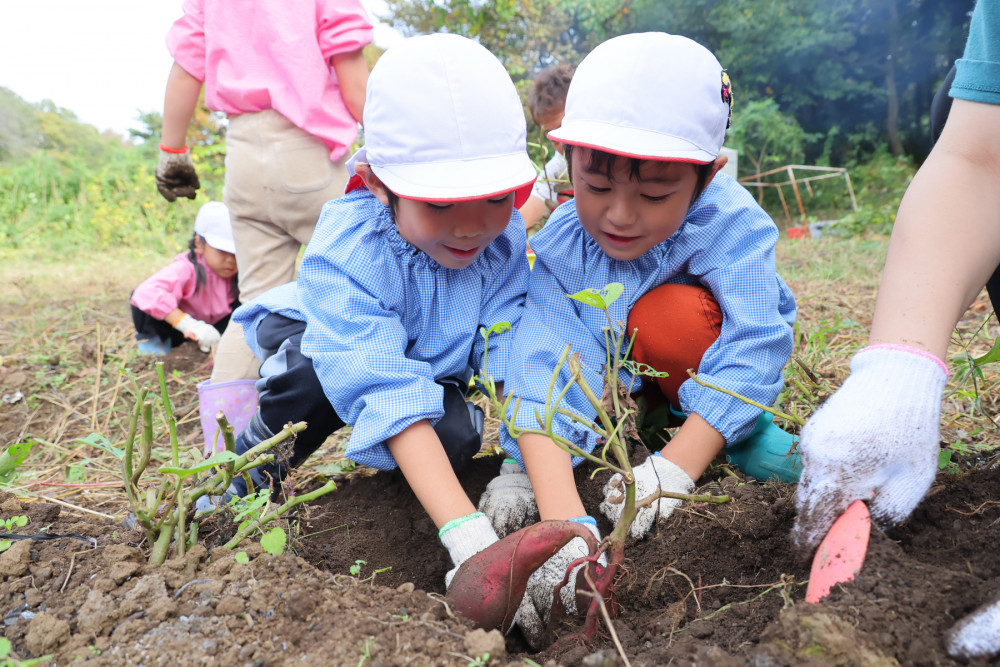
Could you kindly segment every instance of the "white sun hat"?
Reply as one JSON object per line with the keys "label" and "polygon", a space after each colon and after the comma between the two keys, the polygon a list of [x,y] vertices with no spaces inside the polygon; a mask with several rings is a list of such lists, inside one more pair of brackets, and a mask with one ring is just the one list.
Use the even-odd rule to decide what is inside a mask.
{"label": "white sun hat", "polygon": [[207,245],[224,252],[235,253],[235,246],[233,237],[229,209],[220,201],[210,201],[201,206],[196,216],[194,228],[195,233],[204,238]]}
{"label": "white sun hat", "polygon": [[516,206],[526,200],[537,174],[526,152],[526,123],[522,105],[514,85],[500,61],[482,46],[469,39],[454,34],[435,34],[408,39],[386,51],[375,64],[369,77],[364,108],[365,144],[347,163],[353,176],[356,163],[367,163],[386,187],[400,197],[428,201],[458,201],[487,198],[516,190]]}
{"label": "white sun hat", "polygon": [[546,135],[552,140],[636,158],[709,163],[718,157],[730,119],[732,98],[728,77],[717,59],[708,49],[689,38],[657,32],[622,35],[603,42],[584,58],[576,70],[568,91],[565,114],[561,126]]}

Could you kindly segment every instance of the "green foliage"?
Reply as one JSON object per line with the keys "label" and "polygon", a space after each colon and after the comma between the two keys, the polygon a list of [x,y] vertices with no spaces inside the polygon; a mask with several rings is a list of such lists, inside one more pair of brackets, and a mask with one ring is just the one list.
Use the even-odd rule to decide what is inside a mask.
{"label": "green foliage", "polygon": [[[195,215],[202,201],[181,200],[169,205],[156,190],[154,174],[159,156],[157,146],[161,120],[158,112],[143,112],[138,118],[145,128],[130,132],[134,139],[146,142],[137,146],[111,133],[99,134],[94,127],[80,122],[72,112],[45,101],[36,105],[26,103],[9,90],[0,88],[0,220],[0,250],[32,250],[62,255],[114,247],[140,247],[157,252],[182,250],[190,236]],[[200,107],[191,130],[192,155],[202,183],[199,198],[220,199],[223,176],[224,133],[219,116]]]}
{"label": "green foliage", "polygon": [[624,287],[621,283],[613,282],[600,289],[590,288],[583,290],[572,295],[565,295],[569,298],[601,310],[605,310],[619,298],[623,292]]}
{"label": "green foliage", "polygon": [[267,553],[273,555],[280,555],[284,552],[287,541],[287,534],[282,528],[274,527],[262,535],[260,542],[262,549]]}
{"label": "green foliage", "polygon": [[734,115],[734,123],[726,143],[740,152],[741,176],[764,172],[771,169],[791,164],[801,164],[804,160],[804,144],[818,139],[820,135],[805,132],[793,116],[781,112],[776,102],[772,99],[750,101],[741,106],[739,115]]}
{"label": "green foliage", "polygon": [[24,461],[30,453],[32,448],[37,442],[33,440],[30,440],[12,444],[0,456],[0,484],[5,484],[10,482],[13,478],[17,469]]}
{"label": "green foliage", "polygon": [[[0,528],[7,533],[11,533],[17,528],[22,527],[28,523],[27,517],[23,515],[17,515],[9,518],[0,520]],[[0,552],[4,552],[12,546],[13,542],[11,539],[4,538],[0,540]]]}
{"label": "green foliage", "polygon": [[[361,573],[363,566],[368,564],[366,560],[358,559],[349,567],[349,572],[352,576],[359,577]],[[378,574],[392,570],[391,566],[387,567],[377,568],[367,577],[359,580],[363,583],[373,581]]]}
{"label": "green foliage", "polygon": [[916,170],[910,159],[893,157],[886,152],[879,152],[866,164],[856,164],[848,168],[854,185],[860,210],[847,212],[829,231],[844,237],[861,236],[867,234],[887,234],[891,231],[901,199]]}

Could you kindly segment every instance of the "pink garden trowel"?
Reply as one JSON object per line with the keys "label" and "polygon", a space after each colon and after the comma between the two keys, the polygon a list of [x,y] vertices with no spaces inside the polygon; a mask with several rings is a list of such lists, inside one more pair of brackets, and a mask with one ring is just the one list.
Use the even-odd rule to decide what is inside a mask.
{"label": "pink garden trowel", "polygon": [[870,535],[871,521],[867,506],[862,500],[856,500],[834,523],[820,544],[813,560],[806,595],[806,602],[813,603],[818,602],[826,596],[835,585],[853,580],[863,563],[866,553]]}

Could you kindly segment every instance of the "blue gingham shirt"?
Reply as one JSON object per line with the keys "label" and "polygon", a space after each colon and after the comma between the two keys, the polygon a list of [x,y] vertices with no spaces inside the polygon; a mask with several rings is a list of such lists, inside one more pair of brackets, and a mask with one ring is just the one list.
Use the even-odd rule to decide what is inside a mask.
{"label": "blue gingham shirt", "polygon": [[[243,325],[246,339],[259,358],[263,355],[256,341],[257,326],[271,311],[307,323],[300,349],[311,360],[326,396],[342,421],[353,426],[345,456],[361,464],[385,470],[397,467],[385,441],[425,418],[433,424],[443,416],[443,389],[435,381],[452,378],[464,387],[482,362],[485,342],[478,330],[503,320],[517,326],[522,313],[529,272],[523,217],[515,210],[508,226],[468,268],[447,269],[402,239],[388,211],[367,189],[360,188],[326,204],[302,261],[297,282],[274,288],[237,310],[234,319]],[[512,333],[489,336],[488,368],[497,382],[506,378]]]}
{"label": "blue gingham shirt", "polygon": [[[588,288],[602,288],[611,281],[624,284],[624,293],[610,307],[612,321],[627,321],[629,312],[639,298],[660,284],[671,283],[705,286],[715,296],[724,315],[720,335],[703,356],[698,372],[702,380],[731,390],[766,405],[772,405],[783,385],[782,369],[792,354],[795,298],[776,271],[774,249],[778,236],[777,227],[748,191],[727,175],[718,174],[691,208],[680,228],[669,238],[632,261],[610,259],[580,224],[573,200],[557,208],[544,228],[530,240],[536,255],[523,316],[515,336],[506,390],[522,398],[515,423],[522,428],[538,428],[535,411],[543,415],[549,383],[557,361],[568,343],[580,356],[585,380],[597,396],[601,397],[606,349],[603,329],[608,324],[604,312],[565,297]],[[685,413],[697,412],[732,445],[750,433],[761,410],[718,391],[697,385],[690,377],[679,388],[680,406]],[[556,414],[552,430],[590,453],[596,445],[597,434],[568,418]],[[560,406],[592,422],[597,415],[579,387],[573,387]],[[516,442],[503,427],[500,442],[508,454],[523,461]],[[554,397],[565,386],[570,374],[565,363],[555,386]],[[623,370],[620,377],[627,387],[633,375]],[[642,377],[636,377],[633,390],[642,387]]]}

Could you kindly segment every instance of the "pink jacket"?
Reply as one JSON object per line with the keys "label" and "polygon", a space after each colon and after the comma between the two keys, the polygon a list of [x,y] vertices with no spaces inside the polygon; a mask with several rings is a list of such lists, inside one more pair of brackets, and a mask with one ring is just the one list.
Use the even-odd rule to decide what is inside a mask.
{"label": "pink jacket", "polygon": [[205,84],[205,103],[209,108],[232,115],[274,109],[302,130],[323,140],[331,150],[331,159],[336,160],[346,153],[356,137],[357,124],[346,108],[330,60],[333,55],[356,51],[372,41],[372,24],[359,0],[255,0],[251,3],[230,0],[184,0],[184,15],[174,23],[167,35],[167,46],[177,65]]}
{"label": "pink jacket", "polygon": [[199,320],[214,324],[232,312],[230,290],[233,279],[221,277],[209,268],[202,257],[198,256],[199,262],[205,270],[206,279],[204,285],[196,291],[196,274],[194,266],[187,257],[187,251],[177,255],[170,264],[144,281],[134,291],[130,300],[133,305],[157,319],[163,320],[167,314],[176,308]]}

